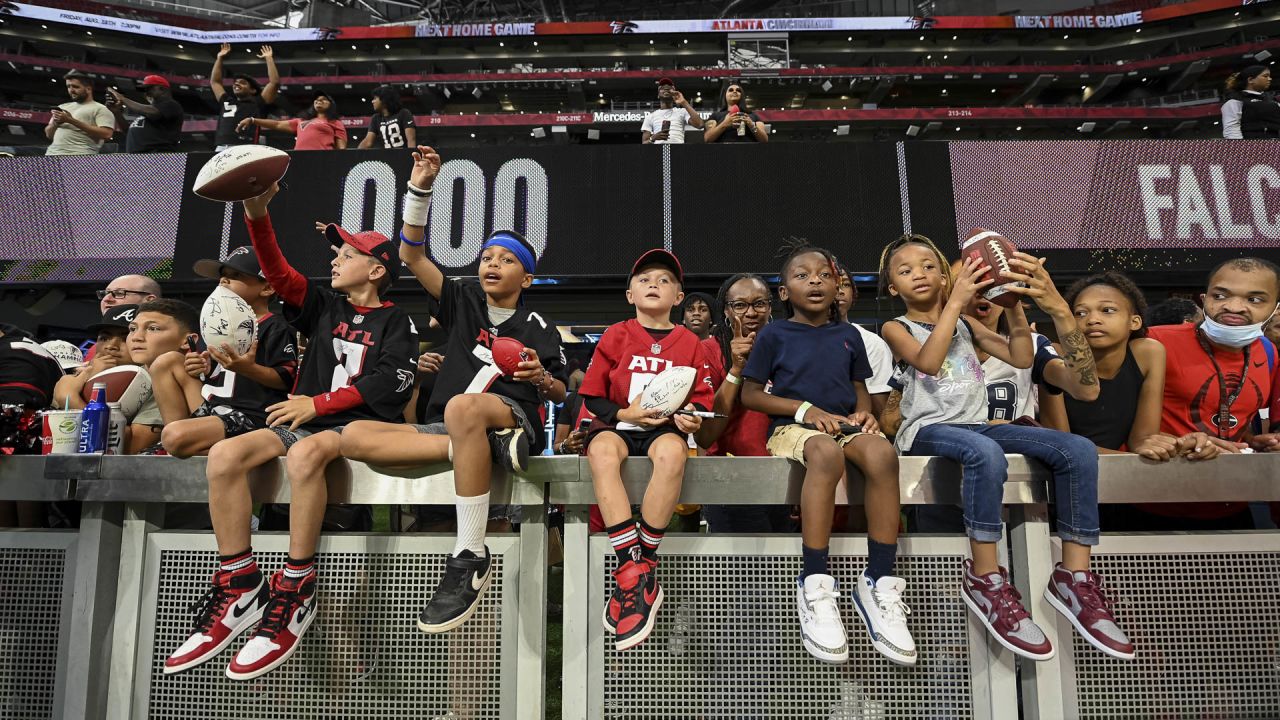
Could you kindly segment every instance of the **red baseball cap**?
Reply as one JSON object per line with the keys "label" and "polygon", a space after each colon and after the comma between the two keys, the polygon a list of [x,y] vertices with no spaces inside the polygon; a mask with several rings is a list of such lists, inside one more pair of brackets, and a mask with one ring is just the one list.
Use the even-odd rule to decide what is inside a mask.
{"label": "red baseball cap", "polygon": [[633,277],[646,267],[657,265],[668,269],[673,272],[678,282],[683,283],[683,273],[681,264],[675,255],[663,249],[656,248],[647,251],[641,255],[634,264],[629,277]]}
{"label": "red baseball cap", "polygon": [[657,86],[669,85],[673,86],[674,85],[673,81],[669,78],[665,77],[662,77],[657,80]]}
{"label": "red baseball cap", "polygon": [[389,241],[387,237],[375,231],[364,231],[354,234],[335,224],[328,224],[325,229],[325,235],[334,247],[341,247],[345,242],[363,253],[372,257],[385,267],[390,278],[394,281],[399,277],[400,263],[397,247]]}
{"label": "red baseball cap", "polygon": [[139,84],[141,87],[154,86],[162,86],[167,88],[171,88],[169,81],[163,77],[158,75],[146,75]]}

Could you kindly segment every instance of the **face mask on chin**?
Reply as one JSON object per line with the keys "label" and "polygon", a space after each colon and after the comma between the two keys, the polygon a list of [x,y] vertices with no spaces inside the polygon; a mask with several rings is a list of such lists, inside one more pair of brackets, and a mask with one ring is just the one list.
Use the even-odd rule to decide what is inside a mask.
{"label": "face mask on chin", "polygon": [[1242,326],[1230,326],[1219,323],[1206,315],[1200,326],[1208,340],[1216,344],[1234,348],[1242,348],[1247,346],[1263,336],[1265,327],[1280,308],[1279,303],[1271,314],[1261,322]]}

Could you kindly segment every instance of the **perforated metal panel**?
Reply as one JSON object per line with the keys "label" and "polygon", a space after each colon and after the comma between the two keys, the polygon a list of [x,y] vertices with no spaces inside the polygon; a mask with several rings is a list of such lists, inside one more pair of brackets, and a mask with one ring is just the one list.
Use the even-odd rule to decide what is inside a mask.
{"label": "perforated metal panel", "polygon": [[1280,718],[1280,538],[1273,534],[1228,535],[1107,537],[1092,560],[1094,570],[1103,576],[1116,602],[1116,617],[1137,646],[1137,658],[1131,663],[1108,658],[1071,633],[1076,698],[1066,698],[1067,707],[1077,706],[1080,718],[1116,719],[1175,718]]}
{"label": "perforated metal panel", "polygon": [[[280,668],[251,682],[235,682],[224,677],[226,665],[248,636],[247,632],[213,661],[185,673],[163,676],[163,659],[184,640],[194,618],[187,606],[206,590],[216,560],[211,536],[162,533],[152,536],[144,603],[154,596],[154,622],[144,621],[140,634],[151,642],[140,642],[140,678],[150,678],[149,697],[135,701],[135,717],[267,720],[314,718],[465,718],[481,720],[511,717],[503,706],[514,680],[514,594],[504,608],[503,598],[514,592],[518,543],[512,537],[491,537],[488,544],[494,556],[492,583],[480,607],[465,625],[447,634],[429,636],[416,629],[416,618],[443,571],[443,560],[454,544],[452,538],[416,536],[323,538],[319,557],[318,615],[296,654]],[[269,572],[283,566],[287,537],[254,538],[258,562]]]}
{"label": "perforated metal panel", "polygon": [[69,612],[68,574],[73,564],[71,551],[76,534],[61,532],[0,532],[0,718],[7,720],[35,720],[55,717],[57,673]]}
{"label": "perforated metal panel", "polygon": [[[896,667],[873,649],[852,599],[854,577],[866,567],[865,541],[833,539],[831,569],[842,585],[839,603],[850,642],[850,662],[840,667],[817,662],[803,649],[795,607],[795,579],[800,566],[798,538],[739,539],[738,552],[725,552],[727,538],[701,538],[701,542],[719,541],[721,547],[700,551],[690,538],[667,538],[658,571],[665,597],[653,635],[639,647],[618,653],[609,635],[599,644],[603,675],[603,718],[685,719],[690,718],[772,718],[838,720],[905,718],[965,718],[990,714],[986,697],[976,704],[972,676],[971,629],[958,587],[964,540],[933,539],[945,549],[934,554],[902,554],[895,571],[909,583],[905,599],[911,610],[909,623],[920,652],[920,664],[914,668]],[[592,538],[592,560],[610,574],[617,563],[605,538]],[[609,574],[599,594],[593,593],[591,622],[599,626],[604,599],[614,586]],[[1010,681],[1008,702],[1016,704]],[[863,555],[851,555],[855,542]]]}

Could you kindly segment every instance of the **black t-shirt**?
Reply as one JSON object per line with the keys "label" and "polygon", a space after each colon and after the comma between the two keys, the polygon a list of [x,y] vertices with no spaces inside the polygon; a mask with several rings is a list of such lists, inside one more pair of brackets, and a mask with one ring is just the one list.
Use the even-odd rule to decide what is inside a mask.
{"label": "black t-shirt", "polygon": [[243,119],[252,117],[261,118],[267,117],[267,106],[258,95],[245,99],[240,99],[231,92],[224,92],[221,103],[221,115],[219,119],[215,139],[215,145],[220,146],[225,145],[254,144],[258,143],[259,128],[251,126],[241,133],[237,133],[236,128]]}
{"label": "black t-shirt", "polygon": [[402,423],[402,412],[410,397],[414,381],[418,343],[416,329],[406,311],[388,301],[376,308],[357,308],[344,296],[309,281],[301,308],[285,303],[284,315],[291,325],[310,339],[297,379],[293,393],[317,398],[317,407],[333,407],[335,412],[318,415],[308,426],[332,427],[363,419]]}
{"label": "black t-shirt", "polygon": [[50,403],[56,383],[63,375],[60,365],[50,352],[32,339],[14,335],[0,337],[0,403],[7,404],[32,405],[43,408]]}
{"label": "black t-shirt", "polygon": [[[213,405],[222,405],[236,409],[257,420],[265,420],[267,413],[265,408],[286,399],[286,390],[276,390],[239,376],[235,372],[226,370],[214,361],[211,372],[202,389],[202,396]],[[278,315],[269,313],[258,321],[258,345],[255,357],[256,364],[275,370],[287,388],[293,387],[297,370],[297,355],[294,331],[284,319]]]}
{"label": "black t-shirt", "polygon": [[514,315],[495,327],[491,323],[485,294],[474,279],[447,278],[443,285],[437,319],[448,333],[448,353],[436,380],[423,422],[441,422],[448,401],[457,394],[491,392],[517,401],[539,436],[531,445],[538,447],[543,443],[540,423],[542,400],[533,384],[505,378],[492,362],[491,345],[496,337],[513,337],[535,351],[544,368],[554,377],[562,382],[567,380],[566,363],[557,326],[523,307],[518,308]]}
{"label": "black t-shirt", "polygon": [[162,97],[153,103],[159,114],[154,120],[140,114],[130,125],[126,139],[126,149],[128,153],[173,152],[178,151],[184,114],[181,104],[169,97]]}
{"label": "black t-shirt", "polygon": [[578,417],[581,413],[583,405],[583,397],[579,394],[575,392],[569,394],[566,398],[556,419],[556,425],[568,426],[570,432],[576,429]]}
{"label": "black t-shirt", "polygon": [[[722,143],[745,142],[759,142],[744,122],[744,135],[738,135],[736,127],[731,127],[725,130],[714,142]],[[729,113],[725,110],[721,110],[712,114],[711,119],[718,125],[724,124]],[[760,123],[759,117],[753,111],[746,114],[753,122]]]}
{"label": "black t-shirt", "polygon": [[412,113],[407,108],[403,108],[394,115],[387,117],[378,112],[371,117],[369,131],[374,137],[374,147],[383,148],[403,148],[407,146],[407,136],[405,130],[414,126],[414,119]]}

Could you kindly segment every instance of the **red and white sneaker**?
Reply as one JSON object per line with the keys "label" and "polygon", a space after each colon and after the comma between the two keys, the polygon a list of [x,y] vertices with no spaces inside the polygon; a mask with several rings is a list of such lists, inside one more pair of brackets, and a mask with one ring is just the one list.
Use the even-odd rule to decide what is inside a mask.
{"label": "red and white sneaker", "polygon": [[1083,638],[1103,653],[1119,659],[1130,660],[1135,659],[1135,646],[1118,625],[1111,610],[1111,602],[1104,591],[1101,578],[1092,572],[1084,571],[1071,572],[1060,564],[1056,565],[1044,594],[1045,599],[1060,613],[1069,620]]}
{"label": "red and white sneaker", "polygon": [[[627,562],[614,573],[620,600],[619,614],[615,626],[615,646],[618,651],[627,650],[642,643],[651,633],[664,597],[663,590],[656,578],[656,562],[643,559]],[[606,628],[609,616],[606,610]]]}
{"label": "red and white sneaker", "polygon": [[[619,621],[622,614],[624,601],[622,584],[615,583],[614,590],[606,603],[603,615],[603,626],[607,634],[616,635]],[[648,560],[641,558],[634,561],[638,563],[648,563],[650,573],[655,574],[658,563],[656,559]]]}
{"label": "red and white sneaker", "polygon": [[270,598],[262,614],[262,619],[253,635],[232,660],[226,671],[227,677],[236,680],[248,680],[261,676],[286,662],[297,648],[304,634],[314,620],[316,608],[315,590],[316,578],[314,573],[301,580],[286,578],[282,572],[277,572],[271,579]]}
{"label": "red and white sneaker", "polygon": [[1053,646],[1041,629],[1032,619],[1021,603],[1021,595],[1009,582],[1006,568],[1001,567],[995,572],[981,577],[974,574],[971,561],[966,559],[964,563],[964,573],[961,591],[962,597],[970,609],[999,643],[1015,653],[1029,659],[1039,661],[1051,659],[1055,653]]}
{"label": "red and white sneaker", "polygon": [[214,573],[210,589],[198,600],[190,606],[189,610],[196,613],[195,630],[166,660],[163,673],[168,674],[179,673],[202,664],[220,653],[241,633],[259,620],[267,603],[268,589],[262,573],[258,571],[246,572],[242,571],[230,572],[220,570]]}

